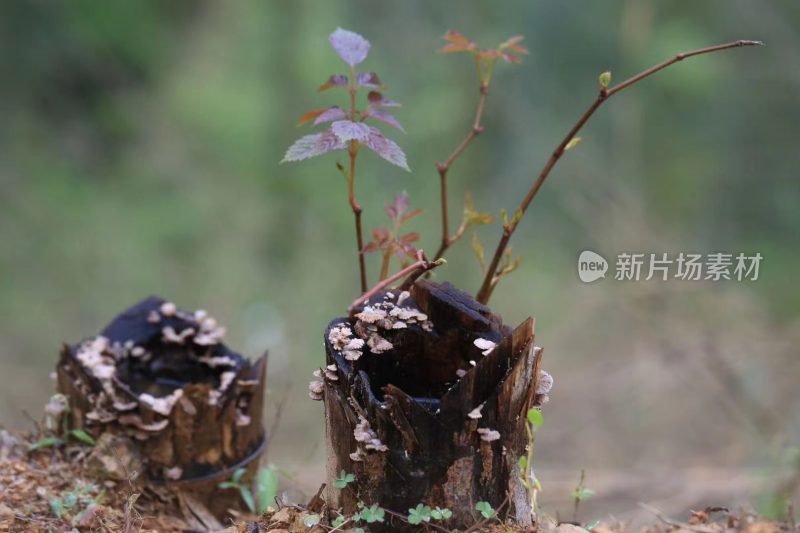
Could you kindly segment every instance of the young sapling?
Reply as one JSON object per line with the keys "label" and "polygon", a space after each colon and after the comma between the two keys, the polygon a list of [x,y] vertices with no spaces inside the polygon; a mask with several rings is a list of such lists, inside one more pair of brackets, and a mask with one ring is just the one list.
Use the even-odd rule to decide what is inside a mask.
{"label": "young sapling", "polygon": [[[349,164],[345,172],[348,188],[348,201],[355,218],[355,223],[361,292],[366,292],[368,287],[365,261],[363,254],[364,244],[361,220],[362,208],[355,196],[356,159],[361,149],[365,147],[387,161],[409,171],[404,151],[377,128],[367,123],[368,118],[404,131],[398,120],[385,109],[399,107],[398,103],[386,99],[380,91],[382,84],[376,72],[357,72],[355,68],[367,58],[370,44],[365,38],[353,32],[339,28],[329,36],[329,43],[349,68],[349,74],[334,74],[318,90],[341,89],[347,93],[349,102],[346,108],[336,106],[308,111],[299,118],[298,126],[312,121],[314,125],[331,124],[322,132],[304,136],[289,147],[282,161],[299,161],[334,151],[346,151],[349,159]],[[363,91],[367,91],[365,107],[357,109],[357,95]]]}

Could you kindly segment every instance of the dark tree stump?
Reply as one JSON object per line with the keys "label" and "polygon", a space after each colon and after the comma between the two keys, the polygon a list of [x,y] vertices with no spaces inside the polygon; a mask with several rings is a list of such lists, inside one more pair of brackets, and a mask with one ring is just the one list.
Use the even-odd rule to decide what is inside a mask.
{"label": "dark tree stump", "polygon": [[262,419],[266,365],[266,355],[252,364],[220,342],[225,330],[203,311],[185,312],[157,297],[150,297],[119,315],[97,336],[63,348],[57,368],[58,390],[69,398],[70,427],[83,429],[98,438],[104,433],[130,438],[137,445],[143,464],[143,472],[137,473],[146,481],[175,486],[206,506],[219,519],[230,509],[241,508],[238,492],[218,489],[216,484],[230,477],[235,468],[245,467],[252,477],[266,442]]}
{"label": "dark tree stump", "polygon": [[[531,524],[531,509],[519,475],[518,458],[524,454],[527,441],[525,423],[527,408],[541,404],[545,394],[536,395],[541,349],[533,345],[534,321],[529,318],[513,331],[488,309],[449,284],[419,281],[409,295],[392,290],[373,297],[352,317],[333,320],[324,333],[328,367],[315,374],[321,379],[309,385],[311,398],[324,399],[326,419],[327,469],[327,502],[330,509],[341,509],[346,514],[356,513],[359,500],[405,514],[419,503],[449,508],[455,514],[447,526],[464,528],[476,523],[475,503],[486,500],[497,509],[508,499],[509,516],[522,524]],[[333,485],[342,470],[354,474],[357,480],[341,490]],[[397,522],[380,527],[400,531],[404,526]]]}

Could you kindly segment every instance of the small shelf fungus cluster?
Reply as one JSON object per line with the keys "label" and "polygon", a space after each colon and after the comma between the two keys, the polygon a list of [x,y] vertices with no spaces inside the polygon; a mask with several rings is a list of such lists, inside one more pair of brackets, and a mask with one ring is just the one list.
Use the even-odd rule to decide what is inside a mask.
{"label": "small shelf fungus cluster", "polygon": [[[205,311],[184,311],[158,297],[150,297],[121,313],[100,334],[63,348],[57,370],[58,390],[68,398],[70,424],[99,438],[105,434],[115,442],[126,440],[140,457],[144,477],[149,481],[177,484],[210,500],[219,480],[229,477],[232,469],[250,465],[254,468],[266,442],[262,419],[266,355],[252,363],[220,342],[226,330]],[[209,508],[222,514],[232,502],[224,499]]]}
{"label": "small shelf fungus cluster", "polygon": [[[531,510],[525,488],[521,485],[518,459],[524,454],[527,441],[525,423],[527,409],[545,402],[553,379],[539,369],[542,351],[533,344],[533,319],[527,319],[513,331],[486,307],[449,284],[419,281],[408,291],[395,290],[377,293],[349,316],[332,321],[325,332],[326,366],[316,371],[308,395],[325,403],[328,456],[327,505],[346,514],[355,512],[359,503],[403,511],[420,503],[455,510],[454,525],[475,522],[470,512],[475,502],[486,501],[498,508],[508,498],[510,514],[521,523],[531,523]],[[355,482],[339,490],[334,482],[342,470],[355,474]]]}

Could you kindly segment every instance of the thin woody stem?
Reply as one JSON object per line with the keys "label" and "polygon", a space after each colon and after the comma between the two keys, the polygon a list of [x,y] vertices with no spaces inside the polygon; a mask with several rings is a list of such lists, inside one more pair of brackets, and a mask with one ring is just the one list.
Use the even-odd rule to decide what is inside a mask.
{"label": "thin woody stem", "polygon": [[445,252],[460,236],[451,236],[449,230],[448,200],[447,197],[447,177],[449,169],[455,161],[472,141],[476,137],[483,132],[483,127],[481,121],[484,110],[486,99],[488,95],[488,83],[481,82],[479,90],[480,94],[472,126],[469,132],[461,142],[444,162],[436,163],[436,167],[440,177],[441,211],[442,221],[442,233],[440,246],[433,259],[438,259],[442,257]]}
{"label": "thin woody stem", "polygon": [[[355,197],[355,163],[358,151],[356,141],[350,141],[348,149],[349,161],[349,170],[347,175],[348,181],[348,201],[354,214],[360,279],[360,287],[363,294],[367,289],[367,279],[365,259],[363,249],[364,249],[363,234],[361,219],[362,208]],[[355,99],[356,93],[355,76],[355,69],[351,65],[348,91],[350,98],[350,114],[352,122],[356,120],[356,106]]]}
{"label": "thin woody stem", "polygon": [[741,40],[733,42],[699,49],[687,52],[680,53],[665,61],[653,66],[610,88],[602,87],[597,97],[569,131],[555,149],[520,204],[518,210],[519,216],[515,216],[510,223],[503,226],[503,232],[476,298],[481,303],[486,304],[491,296],[493,280],[498,271],[498,266],[511,238],[521,219],[555,165],[564,153],[566,145],[570,142],[602,104],[612,96],[655,73],[689,57],[745,46],[763,45],[761,41]]}
{"label": "thin woody stem", "polygon": [[364,247],[361,219],[362,208],[356,199],[354,190],[355,168],[355,163],[357,154],[353,140],[348,151],[350,162],[348,176],[348,200],[355,217],[355,226],[360,276],[360,285],[362,294],[367,290],[367,283],[365,259],[363,251]]}
{"label": "thin woody stem", "polygon": [[444,260],[428,261],[425,257],[423,251],[419,250],[417,254],[417,261],[398,272],[382,280],[371,289],[366,291],[349,306],[348,311],[352,311],[373,296],[392,284],[406,276],[418,272],[423,273],[431,270],[444,263]]}

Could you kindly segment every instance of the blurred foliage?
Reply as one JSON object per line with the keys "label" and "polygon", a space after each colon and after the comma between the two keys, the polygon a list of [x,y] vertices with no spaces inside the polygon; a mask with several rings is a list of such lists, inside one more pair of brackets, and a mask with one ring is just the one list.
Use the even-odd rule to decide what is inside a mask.
{"label": "blurred foliage", "polygon": [[[383,224],[383,205],[404,189],[425,212],[408,225],[421,234],[420,248],[434,250],[439,238],[435,161],[444,158],[468,130],[478,92],[471,58],[436,54],[445,30],[457,29],[489,45],[520,33],[531,53],[520,66],[496,70],[481,136],[450,171],[451,205],[458,206],[469,189],[479,211],[512,210],[554,145],[596,94],[598,74],[609,69],[617,81],[677,52],[740,38],[763,39],[768,47],[727,52],[682,63],[614,99],[582,132],[583,142],[563,158],[512,242],[525,261],[495,292],[493,304],[511,323],[535,313],[557,385],[550,420],[570,415],[608,434],[608,449],[587,438],[599,463],[661,457],[642,435],[665,436],[652,413],[660,385],[644,390],[615,382],[592,400],[558,397],[558,386],[590,386],[599,369],[592,346],[614,347],[618,366],[639,373],[646,361],[622,316],[633,317],[648,349],[656,350],[662,324],[645,309],[663,310],[667,319],[684,318],[673,337],[717,331],[770,339],[759,345],[763,356],[783,354],[800,317],[797,275],[800,188],[797,183],[800,100],[800,3],[793,0],[754,3],[741,0],[657,3],[651,0],[609,0],[605,3],[515,0],[504,3],[412,0],[390,4],[366,1],[283,2],[187,0],[120,2],[9,1],[0,3],[0,333],[0,417],[20,424],[23,410],[37,412],[52,390],[47,378],[60,343],[96,333],[114,313],[153,292],[188,308],[209,307],[229,328],[229,344],[251,357],[269,348],[272,393],[277,399],[291,382],[291,414],[282,420],[283,445],[302,463],[294,438],[309,439],[308,454],[322,456],[311,444],[322,431],[318,405],[303,401],[306,379],[322,357],[321,328],[357,295],[354,244],[343,182],[330,156],[294,166],[277,164],[297,133],[294,121],[305,109],[333,104],[335,97],[312,90],[340,65],[325,39],[337,25],[360,32],[374,44],[367,64],[405,105],[397,115],[409,132],[402,140],[413,173],[383,165],[370,153],[362,159],[358,187],[367,229]],[[680,299],[662,285],[642,289],[581,286],[574,271],[577,254],[586,248],[602,251],[760,251],[765,258],[758,283],[682,286]],[[436,275],[475,291],[481,278],[468,243],[460,242]],[[563,432],[551,431],[536,448],[539,460],[584,467],[589,447],[562,446]],[[720,435],[736,434],[739,422],[716,421],[721,429],[706,441],[695,433],[687,444],[692,459]],[[749,369],[755,391],[779,388],[769,376],[777,366]],[[635,453],[613,441],[618,432],[637,431],[643,440]],[[587,403],[602,405],[609,418],[575,415]],[[496,225],[479,228],[480,240],[492,248],[499,232]],[[374,281],[381,258],[371,257],[370,274]],[[743,452],[734,450],[719,462],[741,460]],[[797,409],[787,411],[797,437]],[[622,413],[607,402],[629,402]]]}

